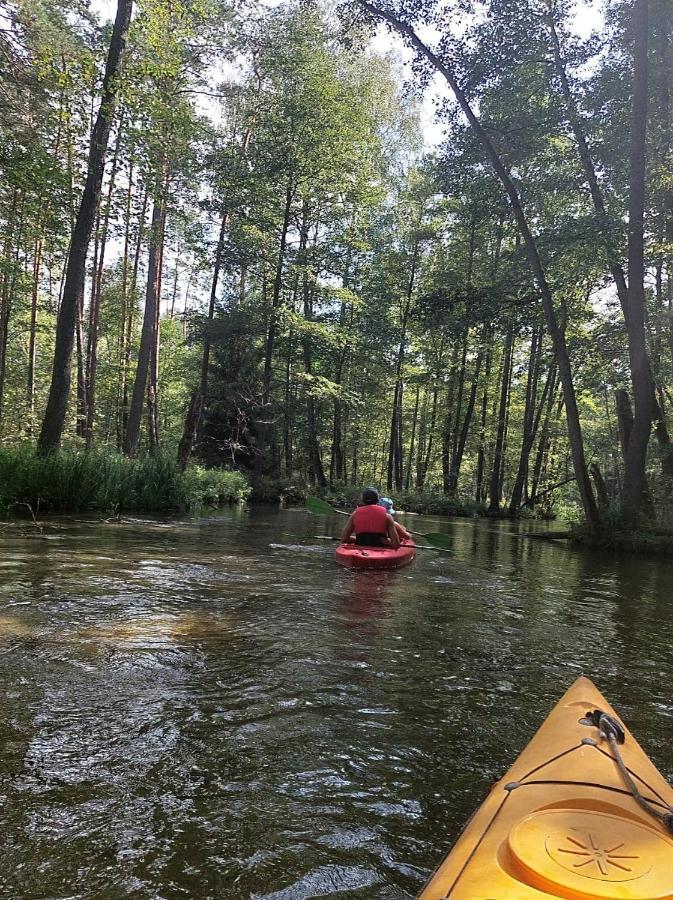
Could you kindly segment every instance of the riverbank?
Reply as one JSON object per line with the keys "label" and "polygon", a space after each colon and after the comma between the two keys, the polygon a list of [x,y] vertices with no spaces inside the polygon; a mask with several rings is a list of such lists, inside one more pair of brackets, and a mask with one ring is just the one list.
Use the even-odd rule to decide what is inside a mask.
{"label": "riverbank", "polygon": [[178,512],[193,511],[205,506],[215,506],[245,501],[252,492],[246,477],[239,472],[222,469],[207,469],[194,465],[181,472],[173,458],[164,453],[151,453],[133,460],[112,452],[63,450],[48,456],[39,456],[31,447],[0,448],[0,512],[37,515],[46,512],[75,512],[96,511],[108,513],[127,512]]}
{"label": "riverbank", "polygon": [[[635,526],[630,522],[623,521],[613,510],[606,512],[602,525],[598,532],[592,532],[583,524],[575,523],[551,530],[531,531],[520,531],[519,536],[523,539],[537,539],[549,541],[567,541],[578,546],[594,550],[673,558],[673,528],[652,526],[643,520]],[[453,518],[478,518],[505,520],[515,522],[538,520],[550,521],[554,516],[539,517],[531,514],[512,517],[505,507],[498,513],[491,512],[486,505],[462,501],[458,498],[432,493],[409,493],[395,494],[395,507],[399,512]],[[360,498],[359,488],[347,486],[333,491],[326,491],[321,497],[337,509],[350,512],[357,504]],[[304,489],[290,488],[284,503],[289,506],[302,505],[305,499]]]}
{"label": "riverbank", "polygon": [[673,528],[652,526],[647,523],[637,523],[622,521],[614,517],[609,517],[597,532],[591,532],[585,524],[573,525],[568,536],[573,543],[588,549],[673,559]]}
{"label": "riverbank", "polygon": [[[395,492],[393,496],[395,509],[401,512],[437,516],[456,517],[505,517],[505,511],[499,516],[489,513],[486,504],[472,502],[434,492]],[[284,506],[302,506],[309,495],[318,495],[328,503],[338,509],[350,512],[360,502],[362,486],[358,485],[344,485],[324,491],[300,485],[276,485],[275,490],[271,490],[269,485],[264,485],[265,496],[261,497],[257,487],[253,491],[250,501],[278,499]]]}

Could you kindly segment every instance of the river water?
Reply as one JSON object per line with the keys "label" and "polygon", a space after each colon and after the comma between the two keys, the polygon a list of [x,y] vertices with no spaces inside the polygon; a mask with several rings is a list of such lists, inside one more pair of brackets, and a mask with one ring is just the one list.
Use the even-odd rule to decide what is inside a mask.
{"label": "river water", "polygon": [[337,533],[344,519],[314,518],[304,512],[249,509],[193,520],[55,521],[39,535],[0,531],[0,830],[3,847],[0,895],[15,898],[226,898],[230,900],[306,900],[310,898],[412,898],[487,790],[520,751],[561,693],[581,672],[594,678],[668,778],[673,776],[673,566],[670,562],[591,554],[557,543],[516,539],[512,525],[469,520],[407,519],[412,528],[448,531],[455,553],[420,552],[412,567],[391,573],[349,573],[333,563],[334,544],[316,536]]}

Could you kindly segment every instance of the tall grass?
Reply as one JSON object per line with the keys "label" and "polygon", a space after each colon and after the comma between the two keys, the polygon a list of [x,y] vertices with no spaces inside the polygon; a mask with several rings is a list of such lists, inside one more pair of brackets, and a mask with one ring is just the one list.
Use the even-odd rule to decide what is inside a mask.
{"label": "tall grass", "polygon": [[31,447],[0,448],[0,508],[14,511],[28,506],[34,511],[178,511],[193,510],[204,505],[217,505],[245,500],[251,491],[247,480],[241,473],[222,469],[205,469],[194,465],[181,473],[174,460],[166,454],[155,453],[134,460],[108,451],[79,452],[66,449],[46,457],[38,456]]}

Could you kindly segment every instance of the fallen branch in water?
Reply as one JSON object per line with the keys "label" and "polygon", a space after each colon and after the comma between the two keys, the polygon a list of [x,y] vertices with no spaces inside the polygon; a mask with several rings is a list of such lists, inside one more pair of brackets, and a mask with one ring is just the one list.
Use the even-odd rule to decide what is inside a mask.
{"label": "fallen branch in water", "polygon": [[515,538],[526,538],[542,540],[557,540],[570,539],[572,533],[568,530],[553,530],[541,532],[508,531],[495,529],[488,529],[489,533],[504,535]]}

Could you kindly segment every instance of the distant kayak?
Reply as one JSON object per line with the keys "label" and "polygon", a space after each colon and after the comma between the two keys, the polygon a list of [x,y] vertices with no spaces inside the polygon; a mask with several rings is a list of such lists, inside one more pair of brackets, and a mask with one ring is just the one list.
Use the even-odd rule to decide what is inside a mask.
{"label": "distant kayak", "polygon": [[412,541],[405,541],[398,549],[361,546],[353,544],[340,544],[336,549],[335,554],[337,563],[347,568],[368,569],[392,569],[399,568],[408,564],[414,559],[416,546]]}
{"label": "distant kayak", "polygon": [[[567,691],[506,775],[493,788],[420,895],[419,900],[486,900],[541,900],[546,897],[593,900],[662,900],[673,897],[673,791],[589,679],[580,678]],[[629,776],[643,799],[642,806],[634,797],[622,771]]]}

